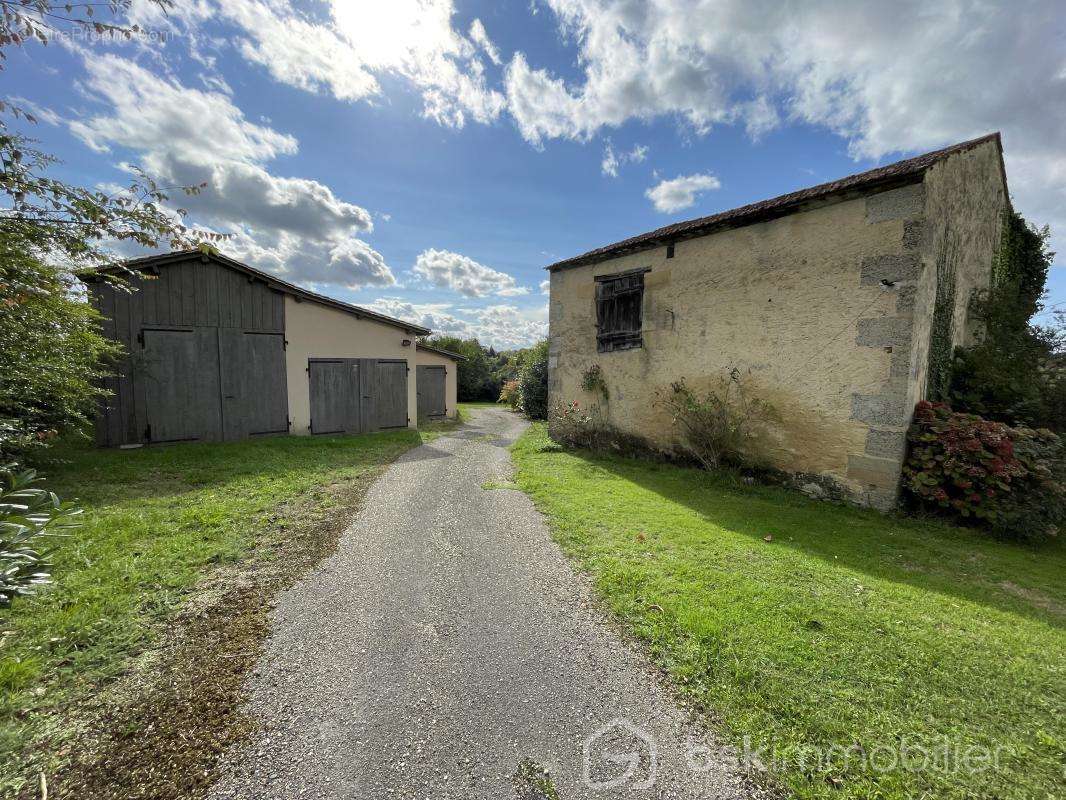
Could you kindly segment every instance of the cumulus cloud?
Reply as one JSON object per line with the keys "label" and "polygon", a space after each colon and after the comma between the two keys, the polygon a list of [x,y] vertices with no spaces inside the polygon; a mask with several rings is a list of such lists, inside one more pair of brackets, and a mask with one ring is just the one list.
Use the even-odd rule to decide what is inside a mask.
{"label": "cumulus cloud", "polygon": [[489,295],[512,296],[527,294],[530,290],[525,287],[520,287],[512,276],[483,265],[464,255],[445,250],[428,249],[419,254],[412,271],[416,275],[435,287],[450,289],[468,297],[484,297]]}
{"label": "cumulus cloud", "polygon": [[545,279],[539,284],[540,293],[546,295],[550,295],[550,279]]}
{"label": "cumulus cloud", "polygon": [[1008,170],[1020,211],[1066,231],[1066,81],[1061,34],[1062,4],[1056,0],[1034,0],[1021,14],[1014,5],[965,0],[931,5],[923,0],[837,2],[824,0],[799,5],[754,3],[747,0],[658,0],[654,5],[623,0],[544,0],[555,15],[563,36],[577,45],[579,74],[571,83],[515,53],[504,71],[508,108],[523,136],[536,147],[553,138],[589,139],[603,128],[615,128],[632,119],[676,118],[698,136],[717,124],[740,124],[754,139],[786,121],[820,126],[846,138],[853,156],[881,159],[901,151],[927,150],[999,129],[1003,130]]}
{"label": "cumulus cloud", "polygon": [[211,229],[235,234],[223,248],[253,263],[295,281],[350,287],[394,285],[395,278],[381,255],[356,235],[373,231],[372,217],[366,209],[337,197],[329,187],[315,180],[274,175],[265,165],[275,157],[297,153],[296,138],[248,120],[225,92],[194,89],[153,73],[127,59],[108,54],[95,54],[86,61],[87,76],[82,87],[88,96],[107,105],[106,111],[68,122],[71,132],[100,153],[118,147],[136,151],[141,164],[159,180],[176,185],[210,184],[200,195],[181,199],[195,219]]}
{"label": "cumulus cloud", "polygon": [[473,21],[467,39],[451,25],[455,11],[452,0],[391,0],[377,3],[330,0],[328,21],[311,19],[279,0],[226,0],[215,5],[215,15],[240,29],[239,50],[246,59],[267,69],[275,80],[311,92],[328,92],[344,102],[373,98],[381,94],[380,77],[394,74],[407,80],[422,93],[425,116],[447,126],[462,127],[469,118],[484,124],[494,121],[506,107],[504,95],[488,86],[479,52],[498,65],[500,55],[480,20]]}
{"label": "cumulus cloud", "polygon": [[603,174],[612,177],[617,177],[622,166],[627,163],[640,163],[646,160],[649,147],[637,143],[630,151],[618,153],[614,150],[612,142],[608,139],[605,146],[601,167]]}
{"label": "cumulus cloud", "polygon": [[428,328],[437,334],[468,338],[475,336],[475,325],[452,314],[450,305],[436,303],[416,304],[398,297],[379,297],[365,306],[371,310]]}
{"label": "cumulus cloud", "polygon": [[448,304],[416,304],[398,297],[381,297],[366,307],[381,313],[430,328],[434,333],[465,338],[477,338],[481,343],[503,350],[530,346],[547,336],[546,309],[540,308],[523,310],[511,305],[492,305],[481,308],[454,308]]}
{"label": "cumulus cloud", "polygon": [[665,213],[672,213],[690,207],[695,204],[699,193],[720,188],[720,182],[715,176],[708,174],[694,174],[686,176],[681,176],[668,180],[662,180],[653,187],[646,190],[645,194],[652,202],[656,210]]}

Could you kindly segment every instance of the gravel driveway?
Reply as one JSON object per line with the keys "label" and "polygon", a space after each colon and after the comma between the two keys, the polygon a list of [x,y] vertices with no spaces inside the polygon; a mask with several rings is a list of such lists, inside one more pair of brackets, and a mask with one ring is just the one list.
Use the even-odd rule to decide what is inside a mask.
{"label": "gravel driveway", "polygon": [[214,798],[492,798],[561,798],[740,798],[754,795],[716,744],[672,698],[655,672],[595,608],[583,579],[574,574],[527,497],[515,490],[481,488],[484,483],[506,481],[512,472],[507,448],[526,426],[518,416],[492,408],[476,410],[470,425],[406,454],[372,487],[361,516],[341,540],[339,549],[279,599],[265,655],[251,680],[251,712],[263,725],[258,739],[229,760]]}

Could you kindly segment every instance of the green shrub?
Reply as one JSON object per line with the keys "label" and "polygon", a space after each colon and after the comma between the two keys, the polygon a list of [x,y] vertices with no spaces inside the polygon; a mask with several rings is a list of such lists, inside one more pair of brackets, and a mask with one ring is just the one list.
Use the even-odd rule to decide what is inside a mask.
{"label": "green shrub", "polygon": [[582,406],[578,401],[558,402],[552,405],[549,420],[549,430],[551,438],[563,446],[599,451],[609,451],[623,455],[662,459],[669,455],[637,435],[622,432],[606,421],[598,405]]}
{"label": "green shrub", "polygon": [[1066,444],[1052,431],[1015,428],[971,414],[952,411],[945,403],[918,403],[908,437],[910,448],[903,470],[903,485],[920,505],[966,520],[975,520],[1002,536],[1022,540],[1037,540],[1054,535],[1066,519]]}
{"label": "green shrub", "polygon": [[1023,482],[1014,486],[1012,491],[1002,496],[997,517],[993,521],[993,529],[1001,536],[1033,541],[1055,536],[1066,522],[1066,440],[1047,429],[1032,429],[1019,427],[1013,430],[1014,451],[1016,457],[1026,470],[1027,474]]}
{"label": "green shrub", "polygon": [[671,414],[674,425],[680,430],[683,444],[689,453],[707,469],[715,469],[725,465],[749,468],[761,468],[766,465],[769,430],[779,416],[771,405],[757,398],[745,384],[738,370],[734,369],[715,388],[701,394],[688,387],[683,378],[671,384],[669,390],[659,393],[659,401]]}
{"label": "green shrub", "polygon": [[932,399],[948,401],[955,409],[1013,425],[1021,424],[1066,431],[1066,416],[1062,414],[1066,399],[1066,376],[1061,365],[1062,351],[1066,346],[1066,318],[1059,312],[1041,325],[1033,322],[1044,308],[1041,302],[1049,270],[1056,255],[1050,250],[1050,232],[1048,228],[1036,229],[1015,212],[1008,212],[1005,217],[1000,245],[993,267],[991,286],[974,294],[970,300],[969,315],[976,323],[976,340],[971,346],[956,348],[950,367],[950,384],[946,392],[933,390]]}
{"label": "green shrub", "polygon": [[521,400],[519,381],[516,379],[507,381],[502,386],[501,391],[497,402],[507,404],[513,409],[517,409]]}
{"label": "green shrub", "polygon": [[120,351],[117,345],[101,335],[99,328],[100,316],[90,305],[76,296],[74,278],[14,244],[0,233],[0,459],[17,459],[63,432],[80,430],[95,414],[99,399],[106,394],[99,383],[109,372],[105,365]]}
{"label": "green shrub", "polygon": [[523,364],[519,377],[521,400],[521,408],[529,418],[540,420],[548,419],[548,341],[543,341],[531,349]]}
{"label": "green shrub", "polygon": [[48,557],[50,550],[40,546],[45,537],[58,535],[63,531],[76,526],[72,518],[82,512],[68,503],[62,503],[54,493],[32,485],[40,481],[33,470],[17,472],[10,467],[0,471],[3,487],[0,493],[0,606],[8,606],[16,596],[32,595],[37,588],[50,582]]}

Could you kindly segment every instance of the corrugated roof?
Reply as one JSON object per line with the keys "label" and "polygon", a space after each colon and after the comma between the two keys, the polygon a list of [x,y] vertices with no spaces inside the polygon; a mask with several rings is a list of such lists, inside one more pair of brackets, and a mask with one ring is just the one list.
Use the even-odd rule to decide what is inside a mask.
{"label": "corrugated roof", "polygon": [[698,237],[718,230],[742,226],[793,213],[806,203],[839,194],[862,193],[910,182],[920,177],[929,168],[945,158],[992,141],[1002,151],[1000,134],[996,132],[985,136],[833,181],[708,216],[670,225],[620,241],[550,265],[546,269],[554,270],[594,263],[608,258],[661,246],[680,240]]}
{"label": "corrugated roof", "polygon": [[[131,259],[123,262],[125,269],[138,270],[153,266],[160,266],[194,257],[202,257],[211,259],[227,267],[256,277],[280,291],[352,314],[356,316],[396,327],[415,335],[429,335],[433,331],[422,326],[388,316],[323,295],[311,291],[290,283],[217,252],[206,253],[195,249],[191,249]],[[115,266],[112,271],[122,268]]]}

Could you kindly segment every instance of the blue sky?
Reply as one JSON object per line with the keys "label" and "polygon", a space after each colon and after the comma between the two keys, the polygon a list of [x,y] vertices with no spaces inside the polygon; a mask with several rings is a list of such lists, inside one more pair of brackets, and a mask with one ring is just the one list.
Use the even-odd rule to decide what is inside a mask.
{"label": "blue sky", "polygon": [[[7,94],[39,114],[31,133],[65,161],[56,170],[70,180],[106,186],[124,180],[124,164],[139,164],[168,183],[210,182],[204,197],[181,201],[197,224],[236,236],[221,249],[243,260],[340,298],[501,347],[529,344],[546,330],[545,264],[650,229],[794,190],[995,130],[1003,131],[1008,173],[1016,207],[1036,222],[1066,231],[1066,17],[1051,3],[1030,2],[1027,14],[985,3],[902,4],[813,2],[801,8],[726,0],[539,0],[501,4],[431,0],[289,4],[265,0],[180,0],[167,19],[139,1],[130,13],[151,34],[126,44],[69,36],[11,53],[3,76]],[[1066,305],[1066,267],[1054,268],[1049,303]]]}

